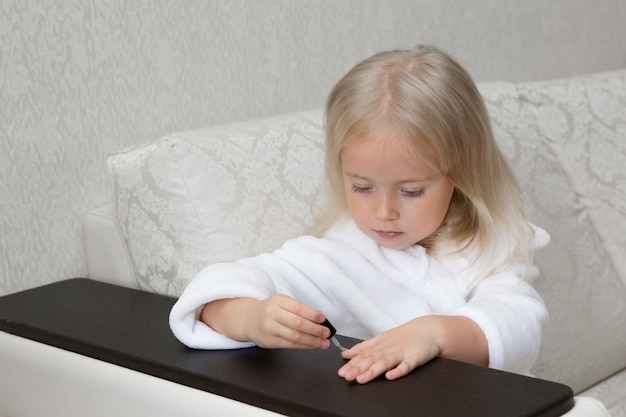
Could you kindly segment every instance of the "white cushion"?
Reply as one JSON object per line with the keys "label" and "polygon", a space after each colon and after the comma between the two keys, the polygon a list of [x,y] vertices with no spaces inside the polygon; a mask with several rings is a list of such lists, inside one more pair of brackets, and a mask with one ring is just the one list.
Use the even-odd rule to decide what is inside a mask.
{"label": "white cushion", "polygon": [[[626,241],[626,70],[575,78],[518,84],[524,120],[534,124],[541,149],[537,161],[529,160],[527,168],[517,165],[521,172],[533,172],[526,180],[525,191],[537,223],[548,228],[552,236],[552,243],[538,255],[537,263],[543,274],[535,285],[546,301],[551,318],[546,327],[540,357],[533,371],[540,377],[556,379],[569,385],[578,392],[595,384],[626,366],[626,272],[624,268]],[[549,157],[554,161],[543,164]]]}
{"label": "white cushion", "polygon": [[276,248],[287,239],[302,234],[322,204],[323,150],[322,111],[315,110],[270,118],[214,127],[204,130],[177,133],[122,151],[108,159],[109,169],[114,181],[114,194],[120,223],[132,260],[139,288],[176,297],[201,268],[215,262],[233,260]]}
{"label": "white cushion", "polygon": [[[570,174],[562,164],[561,156],[553,145],[555,135],[546,129],[551,120],[543,103],[529,98],[530,94],[542,94],[548,101],[554,93],[551,88],[556,84],[564,86],[581,84],[582,78],[519,84],[511,87],[512,91],[487,89],[482,89],[491,117],[495,135],[504,153],[511,162],[522,187],[533,221],[551,233],[551,244],[538,253],[536,261],[541,274],[535,285],[547,304],[551,316],[544,330],[541,352],[532,372],[540,377],[565,383],[578,392],[600,381],[625,366],[626,344],[626,321],[617,318],[626,315],[624,304],[626,297],[614,265],[602,245],[602,241],[586,206],[581,204],[579,191],[572,185]],[[587,118],[588,108],[569,108],[565,102],[559,106],[572,119]]]}

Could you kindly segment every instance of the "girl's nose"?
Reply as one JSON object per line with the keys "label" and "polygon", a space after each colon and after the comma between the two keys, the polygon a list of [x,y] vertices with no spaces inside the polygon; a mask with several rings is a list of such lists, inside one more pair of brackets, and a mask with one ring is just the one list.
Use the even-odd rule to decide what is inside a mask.
{"label": "girl's nose", "polygon": [[383,221],[396,220],[398,217],[398,212],[394,196],[390,193],[381,193],[376,200],[375,215],[377,219]]}

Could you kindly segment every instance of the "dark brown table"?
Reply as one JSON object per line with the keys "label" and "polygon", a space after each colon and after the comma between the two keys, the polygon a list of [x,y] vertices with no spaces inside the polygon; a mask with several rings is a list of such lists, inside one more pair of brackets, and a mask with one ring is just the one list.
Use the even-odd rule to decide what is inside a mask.
{"label": "dark brown table", "polygon": [[[382,377],[366,385],[345,382],[335,373],[343,362],[336,347],[325,350],[270,350],[255,348],[225,351],[200,351],[186,348],[173,337],[168,326],[168,313],[176,299],[81,278],[76,278],[0,297],[0,330],[80,354],[280,413],[297,416],[387,416],[472,417],[559,416],[571,409],[574,403],[572,390],[565,385],[438,358],[397,381],[386,381]],[[352,345],[356,340],[339,336],[343,344]]]}

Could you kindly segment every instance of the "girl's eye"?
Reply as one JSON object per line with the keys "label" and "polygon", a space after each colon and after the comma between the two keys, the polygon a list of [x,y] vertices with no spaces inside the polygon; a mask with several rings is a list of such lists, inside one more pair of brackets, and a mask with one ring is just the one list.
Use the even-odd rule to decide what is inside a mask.
{"label": "girl's eye", "polygon": [[416,190],[404,190],[402,191],[405,196],[410,197],[417,197],[421,196],[424,192],[424,190],[423,189],[420,189]]}
{"label": "girl's eye", "polygon": [[372,187],[368,186],[359,185],[355,184],[352,184],[352,191],[354,192],[361,193],[365,193],[371,191]]}

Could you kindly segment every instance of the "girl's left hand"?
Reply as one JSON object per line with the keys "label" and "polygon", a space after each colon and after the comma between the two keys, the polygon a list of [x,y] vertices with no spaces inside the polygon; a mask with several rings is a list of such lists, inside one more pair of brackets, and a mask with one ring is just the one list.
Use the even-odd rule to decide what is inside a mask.
{"label": "girl's left hand", "polygon": [[383,374],[390,381],[406,375],[416,368],[439,356],[485,366],[488,366],[488,345],[483,333],[474,322],[464,317],[430,315],[417,318],[356,345],[342,353],[342,357],[350,360],[338,370],[339,376],[347,380],[364,384]]}
{"label": "girl's left hand", "polygon": [[425,317],[416,319],[382,333],[370,339],[355,345],[341,354],[344,359],[350,360],[338,370],[338,375],[348,381],[355,381],[362,384],[369,382],[384,373],[387,379],[392,380],[399,378],[409,373],[415,368],[424,364],[440,354],[441,349],[435,339],[434,329],[428,323]]}

